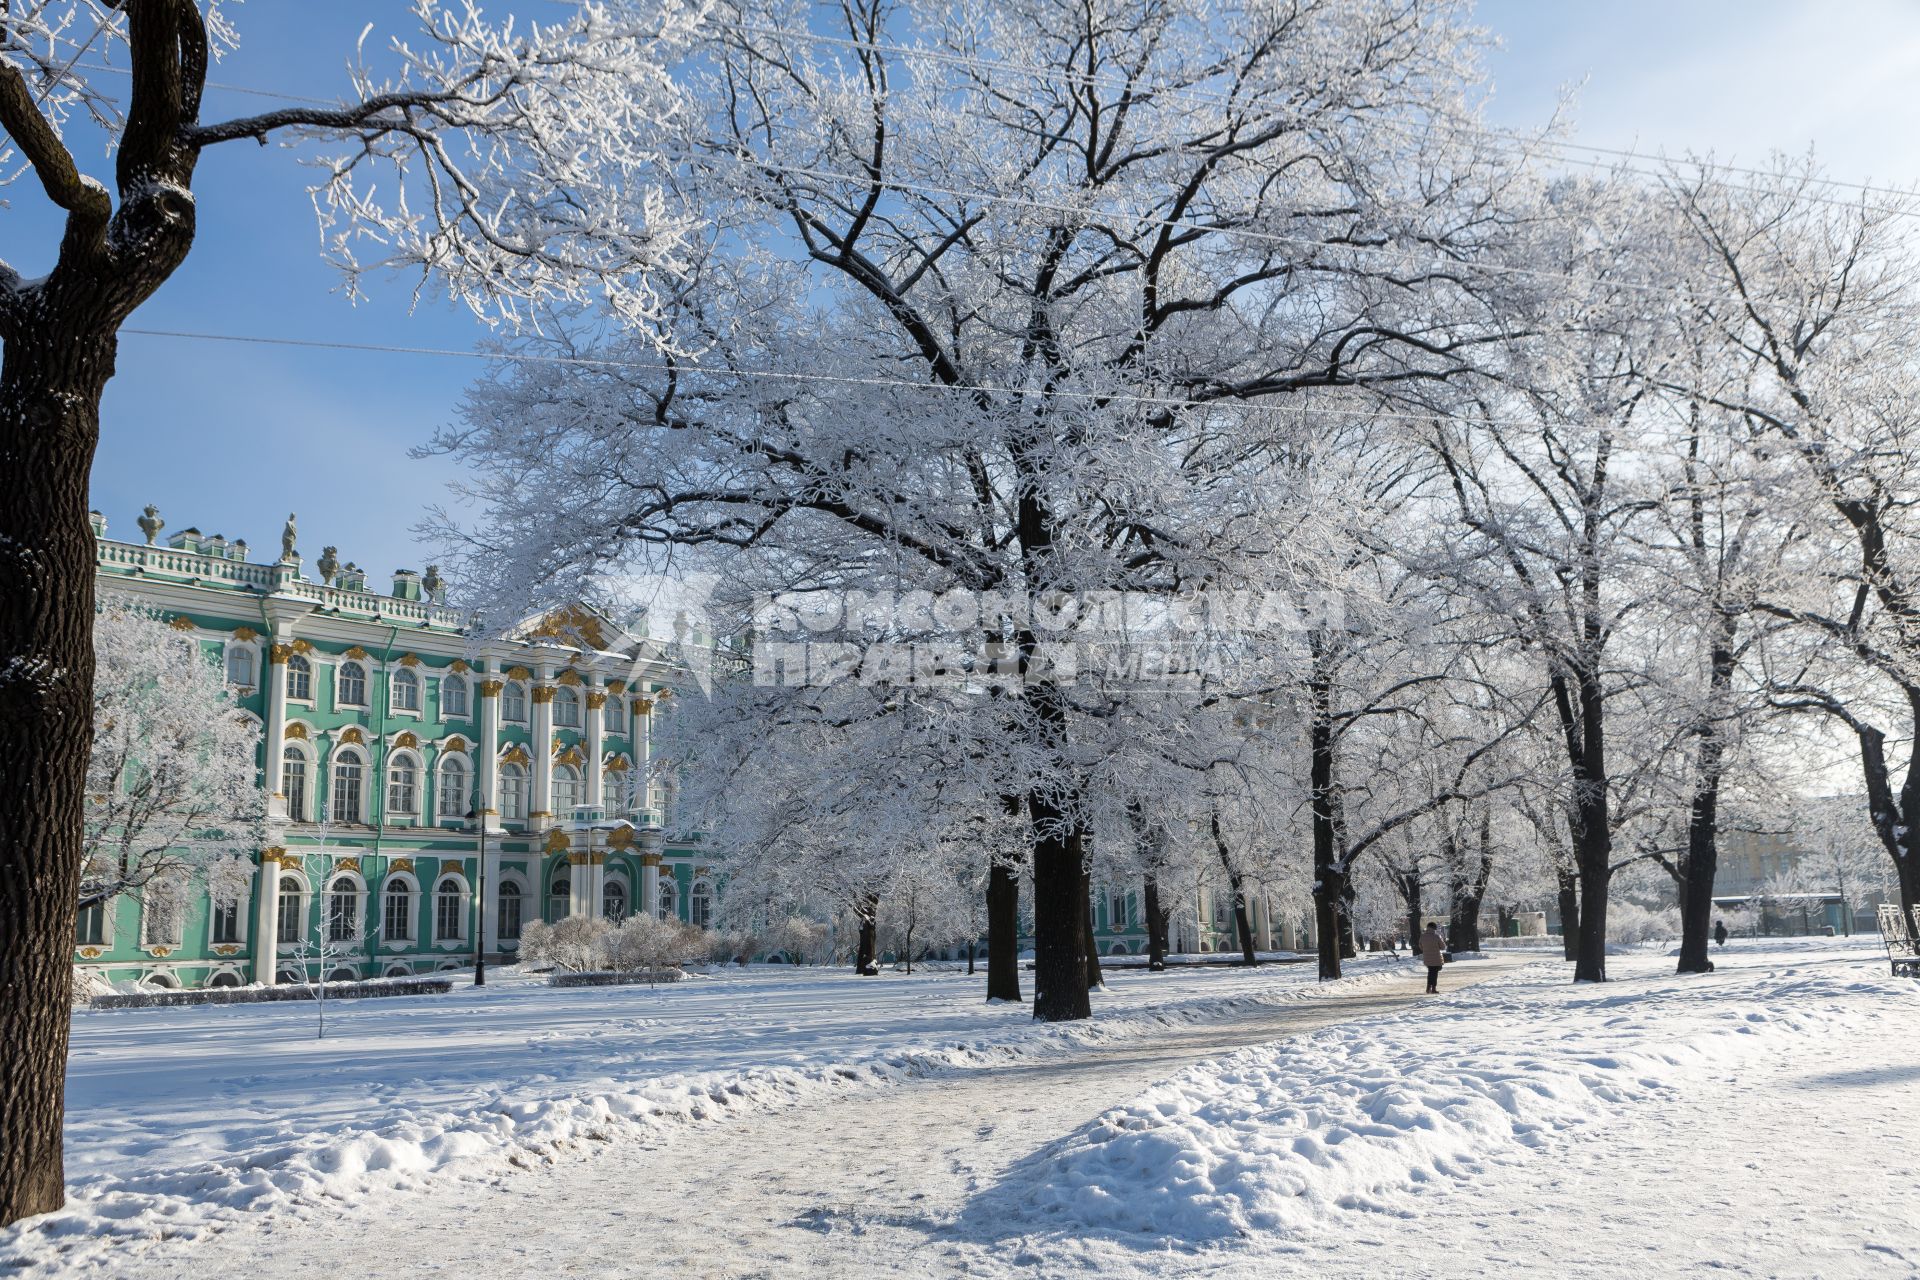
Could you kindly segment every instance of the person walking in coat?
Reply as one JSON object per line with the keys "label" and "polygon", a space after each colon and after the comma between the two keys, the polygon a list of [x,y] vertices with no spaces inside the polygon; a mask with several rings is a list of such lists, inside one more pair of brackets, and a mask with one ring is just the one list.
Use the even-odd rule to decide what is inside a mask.
{"label": "person walking in coat", "polygon": [[1427,993],[1437,993],[1437,981],[1442,967],[1446,961],[1446,945],[1435,923],[1430,922],[1419,940],[1419,949],[1423,960],[1427,967]]}
{"label": "person walking in coat", "polygon": [[1718,946],[1724,947],[1728,936],[1728,930],[1723,919],[1716,922],[1713,936]]}

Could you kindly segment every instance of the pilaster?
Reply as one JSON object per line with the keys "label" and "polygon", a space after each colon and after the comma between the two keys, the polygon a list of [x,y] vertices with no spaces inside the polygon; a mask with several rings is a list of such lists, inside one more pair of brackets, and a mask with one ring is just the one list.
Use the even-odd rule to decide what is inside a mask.
{"label": "pilaster", "polygon": [[269,846],[259,856],[253,937],[255,982],[273,984],[277,976],[278,914],[282,849]]}

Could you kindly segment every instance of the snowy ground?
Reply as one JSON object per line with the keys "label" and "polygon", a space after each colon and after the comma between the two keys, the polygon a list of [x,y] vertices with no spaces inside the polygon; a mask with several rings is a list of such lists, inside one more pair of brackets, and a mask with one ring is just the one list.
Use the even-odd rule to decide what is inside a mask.
{"label": "snowy ground", "polygon": [[[1560,963],[1519,956],[1463,963],[1448,970],[1453,991],[1420,995],[1406,966],[1316,991],[1302,970],[1118,976],[1099,1030],[1035,1031],[1018,1010],[987,1010],[957,978],[863,986],[838,974],[735,977],[670,991],[643,1015],[622,991],[490,993],[489,1027],[465,1009],[411,1000],[412,1013],[359,1006],[357,1042],[290,1074],[273,1061],[231,1065],[239,1025],[262,1054],[296,1053],[252,1022],[218,1024],[241,1010],[142,1011],[145,1046],[191,1034],[163,1072],[139,1071],[141,1027],[83,1019],[78,1044],[99,1050],[170,1100],[165,1110],[113,1090],[130,1087],[108,1062],[79,1059],[74,1076],[97,1110],[75,1127],[76,1172],[91,1158],[92,1181],[67,1212],[0,1244],[39,1275],[90,1271],[114,1235],[111,1274],[134,1277],[236,1272],[288,1277],[332,1266],[362,1277],[414,1276],[423,1268],[494,1276],[1675,1274],[1920,1276],[1920,983],[1890,980],[1875,951],[1844,939],[1826,943],[1734,943],[1713,976],[1674,977],[1671,958],[1643,953],[1611,962],[1616,981],[1600,988],[1570,986]],[[274,1105],[322,1127],[305,1140],[257,1141]],[[473,1147],[435,1155],[436,1137],[404,1142],[394,1127],[421,1124]],[[525,1132],[503,1143],[515,1099],[548,1099],[529,1110]],[[242,1104],[221,1090],[245,1075],[275,1083]],[[693,1085],[687,1072],[722,1062],[763,1064]],[[130,1134],[176,1134],[178,1158],[161,1155]],[[383,1106],[394,1119],[377,1144],[364,1131]],[[509,999],[527,1005],[510,1034],[499,1025]],[[236,1187],[270,1187],[223,1210]],[[864,1060],[849,1080],[825,1064]],[[685,1124],[696,1108],[724,1124]]]}
{"label": "snowy ground", "polygon": [[[88,1012],[76,1015],[68,1085],[68,1210],[0,1235],[0,1270],[11,1264],[50,1274],[102,1258],[116,1240],[186,1235],[277,1210],[300,1212],[459,1176],[482,1177],[539,1165],[579,1145],[648,1135],[936,1071],[1056,1053],[1200,1020],[1221,1020],[1262,1004],[1319,997],[1310,966],[1115,974],[1095,1022],[1062,1028],[1035,1028],[1025,1007],[983,1004],[980,979],[951,971],[861,979],[839,970],[728,968],[672,986],[562,989],[497,971],[486,990],[463,986],[451,995],[329,1004],[326,1040],[315,1040],[315,1005],[285,1004]],[[1400,964],[1370,960],[1347,986],[1367,986],[1367,971],[1402,970]]]}

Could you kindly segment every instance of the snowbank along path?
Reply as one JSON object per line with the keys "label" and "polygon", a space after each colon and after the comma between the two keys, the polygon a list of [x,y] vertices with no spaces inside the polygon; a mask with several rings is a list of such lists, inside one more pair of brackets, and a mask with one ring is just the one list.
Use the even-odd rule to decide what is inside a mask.
{"label": "snowbank along path", "polygon": [[[1136,1093],[1205,1058],[1359,1019],[1451,1003],[1461,989],[1512,970],[1524,960],[1499,959],[1458,964],[1447,972],[1448,995],[1425,997],[1421,970],[1404,964],[1324,989],[1273,970],[1268,980],[1296,987],[1297,999],[1237,1001],[1204,1020],[1118,1017],[1125,1034],[1084,1038],[1048,1052],[955,1057],[894,1077],[891,1087],[806,1096],[714,1126],[567,1150],[545,1169],[443,1183],[406,1196],[356,1197],[340,1206],[296,1204],[256,1225],[241,1225],[194,1241],[117,1249],[111,1270],[130,1279],[242,1272],[261,1277],[313,1275],[334,1269],[360,1277],[417,1277],[421,1270],[512,1279],[553,1275],[723,1277],[965,1274],[1020,1259],[947,1229],[1008,1171]],[[1217,972],[1184,979],[1197,985],[1246,981]]]}

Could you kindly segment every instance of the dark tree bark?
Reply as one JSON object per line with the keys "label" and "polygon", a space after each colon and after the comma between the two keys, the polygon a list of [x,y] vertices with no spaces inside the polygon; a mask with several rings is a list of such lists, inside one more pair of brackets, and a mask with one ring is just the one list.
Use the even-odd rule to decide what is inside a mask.
{"label": "dark tree bark", "polygon": [[[1463,865],[1457,860],[1450,859],[1450,905],[1448,942],[1452,951],[1470,953],[1482,950],[1479,922],[1481,908],[1493,864],[1491,841],[1491,812],[1483,809],[1478,835],[1478,852]],[[1464,854],[1465,850],[1456,850],[1456,854]]]}
{"label": "dark tree bark", "polygon": [[0,450],[9,482],[0,488],[0,769],[9,782],[0,792],[0,1226],[64,1204],[62,1133],[73,936],[82,848],[84,781],[92,741],[94,548],[88,514],[88,475],[98,439],[100,400],[114,371],[118,327],[184,262],[196,231],[190,184],[198,151],[179,145],[181,127],[196,118],[207,50],[197,8],[186,0],[126,5],[133,77],[127,124],[115,157],[119,208],[104,187],[82,176],[14,64],[0,65],[0,123],[66,220],[56,265],[32,283],[0,266]]}
{"label": "dark tree bark", "polygon": [[876,976],[879,972],[877,946],[877,925],[878,895],[867,892],[861,896],[856,906],[859,928],[855,964],[856,973],[865,976]]}
{"label": "dark tree bark", "polygon": [[1143,897],[1149,948],[1149,970],[1154,971],[1165,970],[1169,945],[1169,912],[1162,906],[1157,878],[1151,872],[1144,878]]}
{"label": "dark tree bark", "polygon": [[1210,815],[1211,831],[1217,852],[1229,881],[1236,929],[1243,964],[1250,967],[1258,964],[1242,874],[1235,867],[1216,814]]}
{"label": "dark tree bark", "polygon": [[1036,791],[1027,798],[1034,829],[1033,858],[1035,934],[1035,991],[1033,1005],[1035,1019],[1045,1021],[1075,1020],[1092,1016],[1088,993],[1085,918],[1088,889],[1080,836],[1064,831],[1065,821],[1049,797]]}
{"label": "dark tree bark", "polygon": [[1558,881],[1558,905],[1562,928],[1564,959],[1570,962],[1578,960],[1581,930],[1577,877],[1570,867],[1556,866],[1556,874]]}
{"label": "dark tree bark", "polygon": [[1315,661],[1308,683],[1310,795],[1314,874],[1313,893],[1319,979],[1327,980],[1340,978],[1343,954],[1342,939],[1346,929],[1348,892],[1347,869],[1337,856],[1333,785],[1334,745],[1331,666],[1316,636],[1313,646]]}
{"label": "dark tree bark", "polygon": [[1424,904],[1422,898],[1422,883],[1417,869],[1395,869],[1390,874],[1390,880],[1401,897],[1406,915],[1407,937],[1410,945],[1417,945],[1423,929]]}
{"label": "dark tree bark", "polygon": [[1091,891],[1085,897],[1084,919],[1085,927],[1086,982],[1090,990],[1102,988],[1105,984],[1100,959]]}
{"label": "dark tree bark", "polygon": [[987,891],[988,937],[987,998],[1017,1002],[1022,1001],[1018,965],[1019,905],[1019,876],[1018,869],[996,859],[989,872]]}

